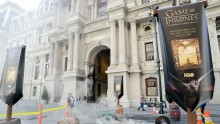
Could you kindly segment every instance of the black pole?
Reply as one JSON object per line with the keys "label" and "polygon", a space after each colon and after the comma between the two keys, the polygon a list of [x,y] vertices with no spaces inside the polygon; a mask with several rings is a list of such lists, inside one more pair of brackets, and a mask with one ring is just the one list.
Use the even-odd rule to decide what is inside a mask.
{"label": "black pole", "polygon": [[[161,114],[165,114],[164,110],[163,109],[163,100],[162,91],[161,80],[160,65],[159,51],[158,46],[157,30],[156,28],[158,26],[156,25],[157,23],[157,13],[153,13],[154,19],[154,24],[155,36],[156,44],[156,48],[157,60],[156,58],[157,66],[157,70],[159,85],[159,89],[160,93],[159,91],[160,95],[160,108],[159,113]],[[157,12],[157,10],[152,7],[154,6],[151,6],[152,12]]]}

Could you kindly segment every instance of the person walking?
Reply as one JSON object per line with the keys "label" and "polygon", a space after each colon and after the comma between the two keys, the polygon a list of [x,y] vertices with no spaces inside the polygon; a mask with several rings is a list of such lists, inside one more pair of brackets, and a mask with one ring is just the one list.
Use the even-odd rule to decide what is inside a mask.
{"label": "person walking", "polygon": [[144,96],[145,95],[141,94],[140,101],[140,107],[138,109],[139,112],[140,108],[142,108],[142,111],[146,111],[144,109]]}
{"label": "person walking", "polygon": [[71,108],[74,107],[74,98],[71,94],[71,102],[70,106]]}
{"label": "person walking", "polygon": [[72,105],[71,104],[71,94],[69,92],[67,99],[68,106]]}

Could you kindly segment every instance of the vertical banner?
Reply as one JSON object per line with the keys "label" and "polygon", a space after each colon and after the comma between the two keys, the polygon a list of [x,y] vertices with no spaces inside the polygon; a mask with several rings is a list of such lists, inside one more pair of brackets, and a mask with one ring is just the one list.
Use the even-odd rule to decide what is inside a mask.
{"label": "vertical banner", "polygon": [[123,76],[115,76],[114,79],[114,88],[115,96],[119,99],[124,95],[123,90]]}
{"label": "vertical banner", "polygon": [[7,50],[7,56],[5,62],[2,78],[0,84],[0,94],[2,101],[3,101],[7,104],[13,104],[13,105],[23,97],[23,79],[24,75],[25,57],[25,46],[21,46],[17,47],[11,48]]}
{"label": "vertical banner", "polygon": [[160,40],[162,51],[163,63],[165,75],[165,85],[167,94],[185,110],[188,108],[194,111],[200,106],[204,103],[212,99],[213,95],[215,81],[212,62],[212,58],[211,54],[209,37],[207,23],[205,14],[204,3],[194,3],[196,4],[191,4],[162,9],[158,10],[158,16],[160,32]]}

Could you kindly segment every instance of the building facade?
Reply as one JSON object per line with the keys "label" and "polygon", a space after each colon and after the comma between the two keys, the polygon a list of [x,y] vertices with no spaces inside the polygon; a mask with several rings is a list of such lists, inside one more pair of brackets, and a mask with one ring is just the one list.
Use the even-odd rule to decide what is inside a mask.
{"label": "building facade", "polygon": [[11,19],[20,14],[24,12],[24,10],[16,4],[12,3],[8,1],[5,2],[0,5],[0,38],[1,36],[0,41],[1,45],[0,46],[0,54],[1,52],[0,57],[1,57],[0,62],[0,78],[1,78],[4,65],[4,62],[6,54],[7,43],[8,37],[10,33]]}
{"label": "building facade", "polygon": [[[8,47],[13,47],[24,44],[27,45],[24,88],[24,99],[40,101],[43,87],[48,88],[50,99],[50,103],[58,102],[64,104],[68,95],[71,94],[75,97],[82,97],[86,96],[90,102],[98,101],[101,96],[105,96],[113,105],[115,104],[114,87],[114,76],[123,76],[123,82],[124,94],[120,101],[122,105],[126,107],[139,105],[139,98],[142,93],[148,98],[157,98],[159,101],[159,87],[156,66],[156,51],[155,34],[153,18],[150,14],[150,5],[157,6],[161,8],[170,7],[174,4],[179,5],[187,0],[178,0],[174,2],[173,0],[42,0],[37,10],[24,13],[14,18],[11,28],[11,32],[8,43]],[[220,2],[217,0],[209,0],[209,5],[206,12],[208,22],[212,53],[216,82],[214,97],[211,103],[220,103],[220,92],[216,90],[220,88],[219,80],[220,82],[220,55],[219,51],[220,39]],[[161,63],[162,86],[164,99],[165,100],[163,68]],[[197,0],[191,0],[191,2],[197,2]]]}

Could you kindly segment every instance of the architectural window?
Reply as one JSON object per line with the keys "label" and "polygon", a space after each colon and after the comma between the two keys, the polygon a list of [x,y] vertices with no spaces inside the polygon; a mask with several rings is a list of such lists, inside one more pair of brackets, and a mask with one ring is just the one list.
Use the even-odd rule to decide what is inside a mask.
{"label": "architectural window", "polygon": [[145,49],[146,61],[154,60],[154,51],[153,42],[149,42],[151,43],[145,43]]}
{"label": "architectural window", "polygon": [[32,96],[36,96],[37,91],[37,87],[35,86],[34,85],[33,90]]}
{"label": "architectural window", "polygon": [[45,78],[48,76],[49,72],[49,57],[50,59],[49,54],[46,54],[45,59]]}
{"label": "architectural window", "polygon": [[100,16],[104,15],[105,13],[105,11],[107,7],[107,0],[98,0],[97,5],[97,15]]}
{"label": "architectural window", "polygon": [[220,17],[216,19],[216,27],[217,31],[220,31]]}
{"label": "architectural window", "polygon": [[65,64],[64,71],[67,71],[67,69],[68,57],[65,57]]}
{"label": "architectural window", "polygon": [[191,0],[179,0],[179,4],[181,5],[191,3]]}
{"label": "architectural window", "polygon": [[146,2],[150,2],[150,0],[142,0],[142,4]]}
{"label": "architectural window", "polygon": [[146,96],[158,96],[157,80],[157,79],[153,77],[152,77],[150,78],[145,79],[146,87]]}
{"label": "architectural window", "polygon": [[39,56],[35,58],[35,74],[34,78],[36,81],[39,77],[39,73],[40,61],[40,57]]}
{"label": "architectural window", "polygon": [[67,71],[68,59],[68,46],[67,42],[63,44],[63,71]]}
{"label": "architectural window", "polygon": [[36,81],[39,77],[39,66],[35,66],[35,79]]}

